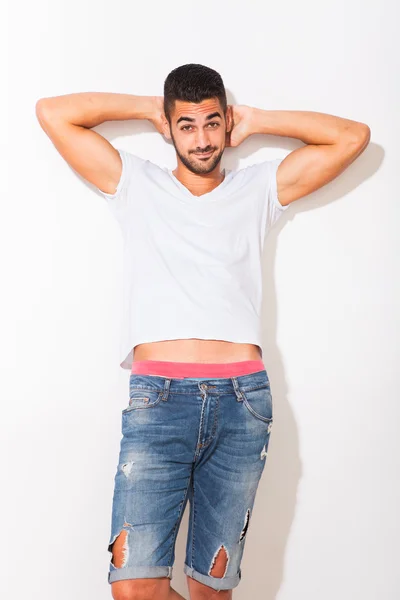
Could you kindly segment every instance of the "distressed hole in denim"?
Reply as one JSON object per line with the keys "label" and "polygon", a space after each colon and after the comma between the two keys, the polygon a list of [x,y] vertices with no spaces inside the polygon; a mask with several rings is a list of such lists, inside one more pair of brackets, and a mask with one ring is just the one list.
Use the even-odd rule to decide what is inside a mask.
{"label": "distressed hole in denim", "polygon": [[222,545],[217,551],[214,556],[210,567],[209,574],[214,577],[222,578],[225,576],[228,566],[229,560],[229,556],[226,547]]}
{"label": "distressed hole in denim", "polygon": [[246,512],[245,520],[244,522],[244,526],[242,530],[240,535],[239,542],[241,542],[244,538],[247,532],[249,524],[250,514],[250,510],[249,508]]}
{"label": "distressed hole in denim", "polygon": [[131,461],[121,465],[121,469],[125,475],[127,477],[128,477],[132,469],[133,463],[133,461]]}
{"label": "distressed hole in denim", "polygon": [[[112,554],[111,564],[116,568],[121,568],[126,566],[129,556],[129,551],[128,538],[129,532],[126,530],[122,530],[121,532],[108,549]],[[123,526],[128,526],[131,525],[125,522]]]}

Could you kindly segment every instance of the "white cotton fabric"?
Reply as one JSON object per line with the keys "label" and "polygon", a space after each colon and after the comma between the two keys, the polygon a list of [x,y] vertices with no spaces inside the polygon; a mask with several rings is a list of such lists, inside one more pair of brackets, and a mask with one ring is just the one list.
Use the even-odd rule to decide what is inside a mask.
{"label": "white cotton fabric", "polygon": [[141,158],[127,151],[118,149],[122,162],[122,173],[115,194],[108,194],[96,188],[105,198],[122,231],[124,254],[124,272],[120,341],[120,367],[131,369],[135,346],[142,343],[178,339],[194,338],[256,344],[262,353],[261,328],[262,279],[261,257],[266,234],[288,207],[280,204],[277,194],[276,171],[283,159],[268,160],[237,170],[224,169],[225,177],[221,184],[208,193],[196,197],[173,175],[172,170]]}

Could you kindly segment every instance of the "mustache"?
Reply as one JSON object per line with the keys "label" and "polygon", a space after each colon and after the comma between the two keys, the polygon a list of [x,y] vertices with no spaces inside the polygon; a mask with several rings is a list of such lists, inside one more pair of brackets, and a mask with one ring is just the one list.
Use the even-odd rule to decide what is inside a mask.
{"label": "mustache", "polygon": [[192,153],[201,154],[206,154],[216,149],[213,148],[209,148],[205,150],[196,150],[192,151]]}

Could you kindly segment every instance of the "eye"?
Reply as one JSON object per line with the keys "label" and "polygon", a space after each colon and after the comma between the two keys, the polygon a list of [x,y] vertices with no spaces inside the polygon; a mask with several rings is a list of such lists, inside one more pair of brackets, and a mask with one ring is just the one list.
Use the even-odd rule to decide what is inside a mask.
{"label": "eye", "polygon": [[[219,124],[218,122],[213,122],[206,124],[209,125],[214,126],[211,128],[216,128],[220,125]],[[189,125],[186,125],[181,128],[182,131],[186,131],[193,126]]]}

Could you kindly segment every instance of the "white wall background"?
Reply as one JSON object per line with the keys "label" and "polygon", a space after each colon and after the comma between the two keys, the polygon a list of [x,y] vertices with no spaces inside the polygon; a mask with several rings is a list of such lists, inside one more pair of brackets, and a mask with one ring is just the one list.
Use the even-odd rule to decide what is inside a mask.
{"label": "white wall background", "polygon": [[[129,372],[118,367],[118,310],[122,286],[122,242],[118,227],[102,198],[66,165],[36,121],[35,102],[41,97],[84,91],[102,91],[161,96],[166,75],[178,65],[198,61],[221,72],[231,102],[269,109],[314,110],[366,122],[373,132],[369,148],[340,177],[315,193],[294,203],[271,233],[265,248],[264,356],[273,391],[275,421],[266,469],[260,484],[242,566],[243,579],[233,596],[239,600],[396,600],[400,594],[400,504],[399,249],[399,68],[398,5],[394,0],[251,2],[156,3],[28,0],[2,7],[9,21],[2,19],[2,56],[8,77],[8,93],[2,96],[1,162],[3,166],[0,232],[1,291],[1,533],[2,594],[9,599],[70,600],[112,598],[107,578],[109,533],[113,482],[120,442],[120,412],[127,402]],[[115,145],[175,168],[175,151],[148,122],[107,123],[96,128]],[[223,163],[232,168],[285,155],[303,143],[291,139],[257,135],[225,153]],[[183,566],[187,510],[177,540],[173,586],[188,598]]]}

